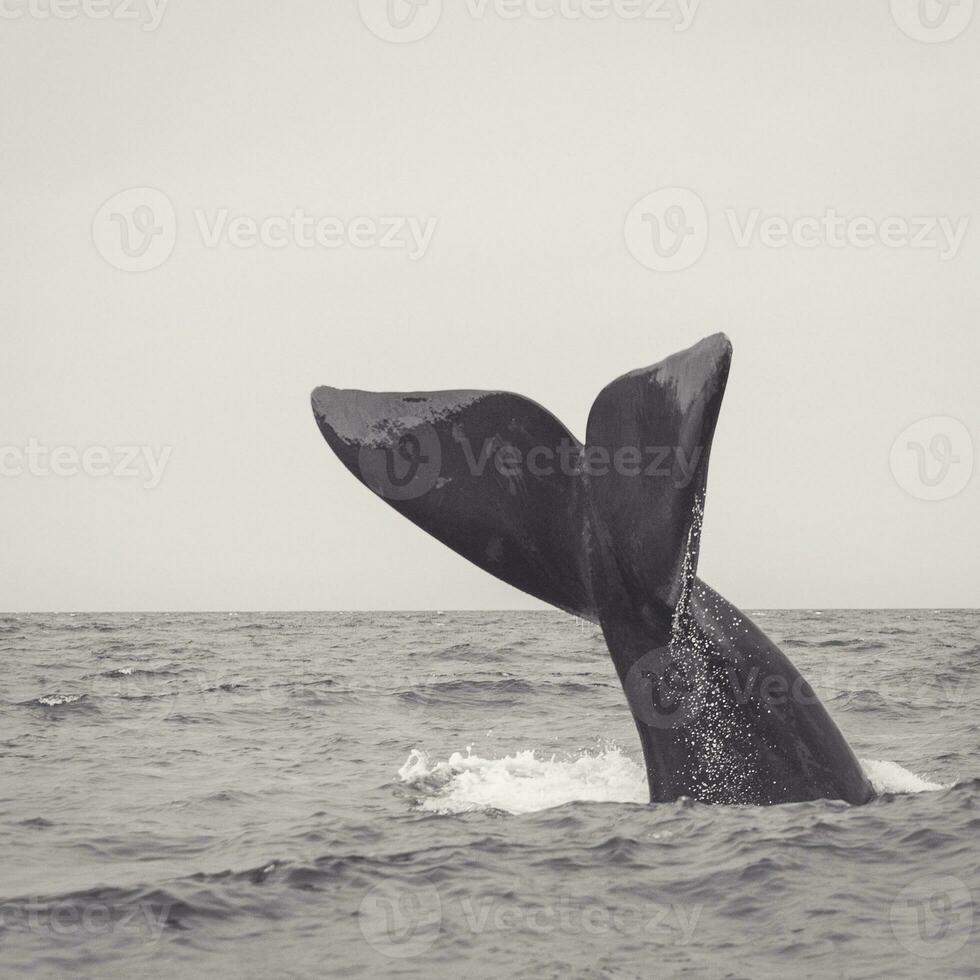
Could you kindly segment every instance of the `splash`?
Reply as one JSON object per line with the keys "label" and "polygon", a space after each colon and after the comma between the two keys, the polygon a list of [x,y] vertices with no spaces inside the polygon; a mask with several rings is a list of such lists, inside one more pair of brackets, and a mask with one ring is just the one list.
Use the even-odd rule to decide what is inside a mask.
{"label": "splash", "polygon": [[476,810],[499,810],[514,814],[537,812],[573,802],[647,803],[649,797],[644,769],[615,747],[598,753],[584,753],[572,758],[539,757],[533,749],[496,759],[485,759],[467,749],[467,754],[453,753],[447,761],[432,762],[427,753],[414,748],[399,772],[400,780],[423,794],[420,804],[421,809],[443,813],[458,813]]}
{"label": "splash", "polygon": [[908,794],[942,790],[949,787],[925,779],[905,769],[896,763],[884,760],[860,760],[862,767],[878,794],[889,793]]}
{"label": "splash", "polygon": [[[540,755],[533,748],[499,758],[484,758],[467,749],[466,754],[455,752],[446,761],[435,761],[424,751],[414,748],[398,772],[399,780],[418,794],[420,810],[449,814],[476,811],[501,811],[515,815],[536,812],[575,802],[597,802],[647,804],[649,798],[644,768],[614,747],[598,752],[584,752],[575,756]],[[906,794],[940,790],[946,788],[914,774],[896,763],[882,760],[862,760],[862,764],[877,793]]]}

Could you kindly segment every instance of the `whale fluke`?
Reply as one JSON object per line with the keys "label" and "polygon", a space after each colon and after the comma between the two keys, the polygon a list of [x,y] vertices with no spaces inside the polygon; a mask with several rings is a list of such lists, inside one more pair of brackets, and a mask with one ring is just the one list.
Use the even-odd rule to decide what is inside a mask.
{"label": "whale fluke", "polygon": [[732,347],[720,333],[652,366],[625,374],[602,390],[591,409],[583,445],[544,407],[505,390],[378,393],[322,387],[313,391],[312,404],[319,429],[347,469],[388,504],[473,563],[519,589],[568,612],[599,623],[637,725],[653,802],[693,797],[704,802],[770,804],[828,797],[864,804],[875,794],[852,751],[822,705],[788,659],[747,617],[696,577],[710,452],[730,368]]}
{"label": "whale fluke", "polygon": [[[588,477],[588,496],[591,508],[593,566],[602,573],[593,577],[593,593],[607,639],[634,620],[664,643],[668,642],[680,601],[693,582],[699,553],[699,516],[703,503],[711,445],[730,367],[732,348],[726,337],[718,334],[649,368],[634,371],[609,384],[594,401],[588,420],[586,444],[619,463],[600,476]],[[645,460],[645,468],[623,465],[629,455]]]}
{"label": "whale fluke", "polygon": [[321,433],[342,462],[358,479],[400,513],[473,563],[511,585],[561,609],[596,622],[582,537],[583,488],[574,467],[582,446],[552,414],[525,397],[501,391],[456,391],[380,393],[319,387],[312,394],[312,406]]}

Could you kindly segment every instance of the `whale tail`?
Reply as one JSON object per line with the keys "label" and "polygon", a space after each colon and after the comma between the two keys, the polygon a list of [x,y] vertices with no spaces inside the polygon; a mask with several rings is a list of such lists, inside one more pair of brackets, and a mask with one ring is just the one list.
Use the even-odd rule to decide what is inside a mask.
{"label": "whale tail", "polygon": [[[787,658],[740,612],[696,578],[709,455],[731,363],[731,344],[720,333],[649,367],[621,376],[598,394],[589,416],[584,444],[548,411],[522,396],[497,390],[384,393],[318,388],[311,397],[318,428],[346,467],[375,494],[446,545],[503,581],[561,609],[599,623],[637,725],[654,802],[689,796],[716,803],[772,803],[828,797],[863,803],[874,793],[843,736]],[[777,700],[765,693],[773,687],[806,694]]]}
{"label": "whale tail", "polygon": [[523,396],[503,391],[453,391],[382,393],[319,387],[312,394],[312,408],[321,433],[345,466],[365,485],[410,520],[479,567],[515,587],[557,607],[596,623],[602,618],[593,581],[598,572],[604,579],[615,573],[624,593],[621,598],[652,624],[668,627],[698,558],[689,536],[704,489],[710,445],[728,374],[732,345],[718,334],[655,365],[620,377],[601,392],[591,411],[584,445],[546,409]]}

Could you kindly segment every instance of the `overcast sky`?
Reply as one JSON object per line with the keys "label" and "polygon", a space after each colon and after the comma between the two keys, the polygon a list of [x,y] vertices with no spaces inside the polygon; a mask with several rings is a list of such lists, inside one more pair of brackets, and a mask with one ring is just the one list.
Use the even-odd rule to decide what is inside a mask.
{"label": "overcast sky", "polygon": [[978,479],[967,480],[980,427],[980,228],[972,226],[980,204],[980,23],[958,22],[969,1],[916,26],[917,2],[672,2],[608,3],[605,19],[575,18],[583,0],[509,1],[514,20],[477,0],[449,0],[413,10],[395,0],[396,25],[385,30],[385,2],[228,0],[136,0],[137,21],[109,0],[110,19],[46,19],[25,0],[6,0],[0,24],[0,182],[3,334],[0,609],[15,610],[422,608],[535,607],[533,601],[466,563],[382,504],[347,473],[321,440],[308,405],[316,384],[384,390],[501,388],[524,393],[550,408],[580,437],[593,398],[608,381],[723,329],[736,351],[711,463],[701,557],[701,577],[742,607],[975,606],[980,582]]}

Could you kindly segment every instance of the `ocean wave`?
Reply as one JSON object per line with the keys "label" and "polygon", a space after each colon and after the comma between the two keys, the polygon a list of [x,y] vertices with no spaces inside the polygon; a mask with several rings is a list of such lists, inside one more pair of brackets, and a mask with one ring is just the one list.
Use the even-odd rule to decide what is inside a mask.
{"label": "ocean wave", "polygon": [[478,643],[462,642],[457,642],[433,652],[433,658],[440,660],[460,660],[479,664],[504,660],[508,654],[521,647],[521,642],[497,648]]}
{"label": "ocean wave", "polygon": [[443,680],[417,684],[410,688],[403,688],[392,692],[396,698],[411,704],[432,705],[447,703],[480,704],[489,703],[496,705],[510,702],[501,699],[515,696],[565,697],[590,694],[599,688],[610,688],[618,686],[613,682],[605,679],[594,679],[589,674],[587,680],[568,679],[556,681],[541,680],[536,683],[512,676],[465,680]]}
{"label": "ocean wave", "polygon": [[826,703],[835,706],[846,707],[849,711],[875,713],[886,712],[895,707],[898,702],[889,692],[866,689],[841,691],[829,698]]}
{"label": "ocean wave", "polygon": [[32,628],[45,632],[89,632],[106,633],[127,631],[132,628],[132,623],[114,623],[78,620],[64,621],[55,618],[51,620],[44,620],[31,623]]}
{"label": "ocean wave", "polygon": [[233,903],[224,896],[206,889],[186,887],[186,897],[167,887],[124,888],[108,886],[101,886],[74,892],[35,898],[14,898],[0,902],[0,911],[10,931],[24,931],[30,927],[30,922],[56,915],[72,914],[78,922],[86,912],[96,909],[103,924],[119,930],[137,930],[156,940],[165,928],[182,929],[184,918],[229,919],[236,913]]}
{"label": "ocean wave", "polygon": [[222,632],[229,633],[260,631],[283,632],[283,624],[279,622],[250,622],[226,627]]}
{"label": "ocean wave", "polygon": [[156,669],[128,666],[126,667],[116,668],[99,673],[97,676],[116,679],[120,678],[161,677],[174,677],[187,672],[181,672],[164,669]]}
{"label": "ocean wave", "polygon": [[[814,642],[811,645],[817,648],[843,648],[860,647],[867,641],[856,637],[847,639],[841,638],[832,638]],[[876,644],[877,647],[882,644]]]}
{"label": "ocean wave", "polygon": [[87,704],[87,694],[64,694],[57,693],[51,694],[43,695],[35,699],[21,703],[27,706],[56,707],[62,707],[78,704],[82,705]]}
{"label": "ocean wave", "polygon": [[532,684],[515,676],[490,680],[475,679],[462,681],[456,679],[425,684],[395,692],[397,698],[410,704],[430,705],[447,702],[455,702],[464,701],[468,703],[489,702],[496,704],[508,703],[505,699],[513,696],[534,694],[537,688]]}

